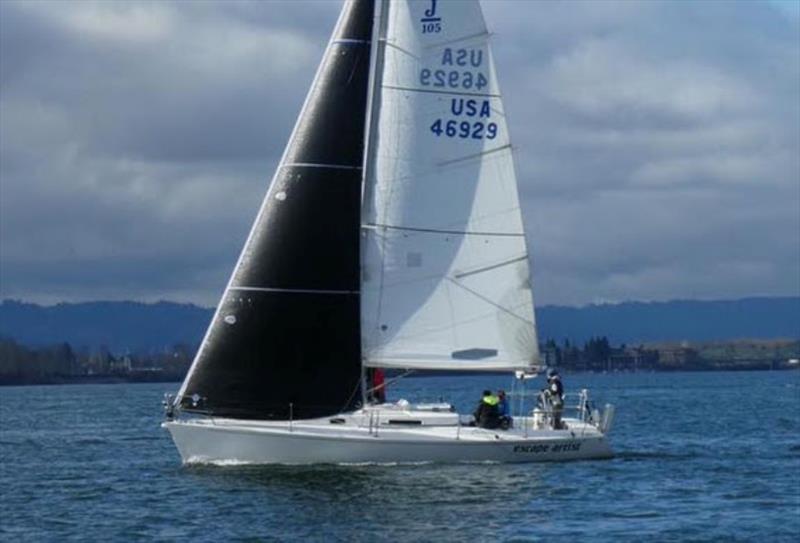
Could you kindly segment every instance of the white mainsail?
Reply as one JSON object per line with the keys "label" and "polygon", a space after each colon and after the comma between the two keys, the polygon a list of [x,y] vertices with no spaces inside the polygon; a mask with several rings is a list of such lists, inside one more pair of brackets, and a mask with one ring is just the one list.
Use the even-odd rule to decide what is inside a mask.
{"label": "white mainsail", "polygon": [[508,129],[484,20],[477,0],[393,0],[382,4],[367,161],[362,230],[362,339],[364,364],[371,367],[495,370],[528,369],[539,361],[528,260]]}

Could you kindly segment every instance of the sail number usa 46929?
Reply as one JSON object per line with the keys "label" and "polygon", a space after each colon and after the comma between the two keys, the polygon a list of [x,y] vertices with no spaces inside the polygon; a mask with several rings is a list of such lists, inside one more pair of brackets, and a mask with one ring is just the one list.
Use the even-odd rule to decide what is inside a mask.
{"label": "sail number usa 46929", "polygon": [[450,113],[456,118],[446,119],[439,118],[435,120],[430,127],[431,132],[438,137],[443,136],[452,138],[473,139],[493,139],[497,137],[498,131],[497,124],[488,120],[491,116],[491,109],[489,100],[480,100],[457,98],[451,98]]}
{"label": "sail number usa 46929", "polygon": [[480,69],[484,58],[483,51],[479,49],[468,49],[464,48],[458,49],[444,48],[440,61],[441,69],[421,68],[419,75],[419,82],[423,87],[446,88],[464,90],[480,90],[489,85],[488,79]]}
{"label": "sail number usa 46929", "polygon": [[[443,49],[439,62],[441,69],[422,68],[419,73],[419,84],[423,87],[435,87],[457,91],[480,91],[489,85],[489,81],[482,71],[485,52],[479,48],[462,48],[454,49],[450,47]],[[451,98],[450,105],[451,118],[435,118],[429,128],[435,136],[440,137],[483,140],[496,138],[498,134],[498,125],[490,120],[492,115],[491,105],[488,99],[475,99]]]}

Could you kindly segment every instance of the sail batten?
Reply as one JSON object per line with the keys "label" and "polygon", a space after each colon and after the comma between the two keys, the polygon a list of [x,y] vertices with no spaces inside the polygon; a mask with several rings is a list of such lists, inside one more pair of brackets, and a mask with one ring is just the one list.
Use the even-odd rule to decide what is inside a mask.
{"label": "sail batten", "polygon": [[373,229],[400,230],[410,232],[435,233],[449,235],[482,236],[500,236],[525,237],[525,233],[507,232],[490,232],[474,231],[456,230],[440,229],[406,226],[369,223],[361,226],[365,229]]}
{"label": "sail batten", "polygon": [[457,91],[447,91],[432,89],[425,89],[410,87],[405,87],[394,85],[383,85],[382,88],[385,89],[393,90],[416,93],[421,93],[438,94],[456,96],[466,96],[484,98],[501,98],[500,94],[477,93],[473,92]]}
{"label": "sail batten", "polygon": [[279,165],[279,168],[321,168],[334,169],[357,170],[361,170],[363,166],[352,164],[354,165],[344,164],[333,164],[311,163],[285,163]]}

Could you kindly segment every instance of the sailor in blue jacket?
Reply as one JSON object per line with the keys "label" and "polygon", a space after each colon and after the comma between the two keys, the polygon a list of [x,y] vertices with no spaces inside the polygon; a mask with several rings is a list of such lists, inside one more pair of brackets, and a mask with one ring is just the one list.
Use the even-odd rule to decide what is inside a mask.
{"label": "sailor in blue jacket", "polygon": [[497,395],[498,399],[498,413],[500,418],[500,422],[501,428],[506,429],[512,426],[512,419],[510,409],[506,395],[505,390],[499,390]]}

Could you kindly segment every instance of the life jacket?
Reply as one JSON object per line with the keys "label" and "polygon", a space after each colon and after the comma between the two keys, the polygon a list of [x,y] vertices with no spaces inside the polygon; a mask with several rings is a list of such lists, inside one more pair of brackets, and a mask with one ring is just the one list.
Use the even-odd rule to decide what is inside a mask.
{"label": "life jacket", "polygon": [[499,398],[493,394],[488,396],[483,396],[479,405],[478,409],[475,414],[476,421],[479,426],[485,428],[495,428],[499,426],[500,422],[499,411],[498,406],[499,402]]}

